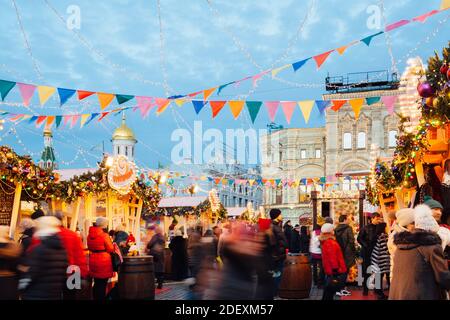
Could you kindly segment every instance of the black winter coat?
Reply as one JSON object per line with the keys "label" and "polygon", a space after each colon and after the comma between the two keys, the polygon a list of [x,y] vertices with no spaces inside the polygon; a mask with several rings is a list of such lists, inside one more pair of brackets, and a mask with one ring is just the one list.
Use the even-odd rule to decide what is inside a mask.
{"label": "black winter coat", "polygon": [[62,299],[62,295],[66,282],[66,273],[68,265],[67,255],[61,240],[58,235],[51,235],[40,239],[40,243],[27,254],[25,260],[25,266],[30,267],[26,273],[22,275],[21,282],[29,282],[22,295],[22,300],[58,300]]}
{"label": "black winter coat", "polygon": [[285,225],[284,228],[284,233],[287,243],[289,249],[291,250],[291,246],[290,248],[291,243],[291,239],[292,233],[294,230],[294,228],[293,227],[289,225]]}
{"label": "black winter coat", "polygon": [[153,256],[154,266],[154,271],[160,273],[164,272],[164,258],[165,240],[163,235],[159,234],[155,234],[151,239],[148,244],[147,247],[147,251],[149,255]]}
{"label": "black winter coat", "polygon": [[176,280],[184,279],[187,277],[188,269],[187,241],[181,236],[176,236],[170,241],[169,247],[172,253],[172,270],[175,276]]}
{"label": "black winter coat", "polygon": [[272,249],[272,255],[274,258],[275,262],[279,262],[277,263],[283,262],[286,258],[286,249],[288,249],[288,243],[284,233],[283,232],[281,227],[278,223],[272,222],[272,229],[273,235],[275,239],[275,244]]}
{"label": "black winter coat", "polygon": [[301,251],[300,235],[299,231],[294,228],[295,229],[292,229],[290,244],[290,253],[300,253]]}
{"label": "black winter coat", "polygon": [[349,269],[355,264],[356,256],[356,251],[354,234],[352,229],[349,225],[345,224],[339,224],[335,230],[335,234],[336,240],[339,244],[343,253],[344,258],[347,269]]}
{"label": "black winter coat", "polygon": [[377,225],[371,224],[364,227],[360,232],[357,239],[358,242],[361,246],[361,257],[363,258],[365,265],[366,263],[370,264],[372,252],[376,244],[379,235],[384,232],[386,225],[385,223],[381,223]]}

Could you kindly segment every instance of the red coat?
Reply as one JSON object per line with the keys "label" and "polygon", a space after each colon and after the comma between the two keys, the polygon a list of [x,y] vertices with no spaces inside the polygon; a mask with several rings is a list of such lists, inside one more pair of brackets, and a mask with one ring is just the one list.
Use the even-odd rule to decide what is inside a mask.
{"label": "red coat", "polygon": [[[66,253],[69,266],[74,265],[79,266],[82,278],[86,278],[88,275],[88,267],[81,240],[77,233],[61,226],[58,235],[61,240]],[[32,237],[31,244],[26,252],[31,252],[34,248],[40,244],[40,239],[36,237]]]}
{"label": "red coat", "polygon": [[337,241],[332,237],[327,237],[321,236],[322,263],[324,269],[325,275],[333,275],[333,270],[337,270],[337,272],[341,274],[347,272],[347,270],[343,256],[342,251]]}
{"label": "red coat", "polygon": [[93,278],[97,278],[104,279],[111,278],[113,275],[112,261],[110,253],[114,252],[114,248],[111,240],[108,234],[104,232],[101,228],[97,227],[90,227],[88,236],[87,241],[89,252],[90,250],[89,263],[90,274]]}
{"label": "red coat", "polygon": [[77,265],[80,269],[82,278],[86,278],[88,275],[88,268],[86,258],[83,250],[83,246],[80,238],[77,233],[67,228],[61,227],[59,235],[62,240],[64,246],[66,250],[69,265]]}

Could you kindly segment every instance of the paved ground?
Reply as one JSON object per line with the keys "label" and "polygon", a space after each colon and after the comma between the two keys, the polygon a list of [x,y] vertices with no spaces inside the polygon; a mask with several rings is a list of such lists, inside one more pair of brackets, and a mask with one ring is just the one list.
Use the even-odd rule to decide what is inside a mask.
{"label": "paved ground", "polygon": [[[165,283],[162,290],[156,290],[155,296],[156,300],[185,300],[189,299],[189,290],[187,285],[183,282],[176,282],[170,281]],[[313,287],[310,294],[309,298],[303,300],[320,300],[322,297],[322,290],[317,288],[318,287]],[[276,299],[284,300],[280,298]]]}

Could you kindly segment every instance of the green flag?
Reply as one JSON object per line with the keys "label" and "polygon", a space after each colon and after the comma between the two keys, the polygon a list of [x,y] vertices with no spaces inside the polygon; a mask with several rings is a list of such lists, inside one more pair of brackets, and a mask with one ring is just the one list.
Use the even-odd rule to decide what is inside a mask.
{"label": "green flag", "polygon": [[262,103],[261,101],[248,101],[247,100],[246,105],[253,124],[260,110]]}
{"label": "green flag", "polygon": [[116,94],[116,99],[119,105],[124,103],[134,98],[134,96],[132,95],[126,95]]}
{"label": "green flag", "polygon": [[4,100],[12,88],[15,86],[16,82],[8,81],[4,80],[0,80],[0,90],[2,101],[4,101]]}

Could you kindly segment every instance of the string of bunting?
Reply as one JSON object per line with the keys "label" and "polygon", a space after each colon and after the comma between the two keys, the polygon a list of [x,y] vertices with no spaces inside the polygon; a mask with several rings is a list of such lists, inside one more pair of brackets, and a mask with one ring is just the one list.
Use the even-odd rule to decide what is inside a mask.
{"label": "string of bunting", "polygon": [[[449,5],[444,1],[440,9],[430,11],[410,19],[403,19],[391,24],[387,25],[383,31],[379,31],[361,39],[352,41],[346,44],[313,56],[296,61],[291,63],[265,70],[257,74],[244,77],[244,78],[188,94],[172,96],[167,98],[157,97],[141,96],[126,94],[98,92],[86,90],[63,88],[44,85],[38,85],[2,80],[0,81],[1,95],[3,100],[12,88],[17,85],[23,100],[24,105],[28,106],[35,92],[37,91],[41,105],[45,104],[53,94],[58,93],[61,107],[71,98],[76,95],[80,101],[96,94],[102,111],[106,108],[115,100],[120,105],[135,98],[137,105],[148,109],[156,104],[158,113],[162,113],[173,100],[179,106],[203,93],[203,101],[207,101],[211,95],[215,92],[219,95],[223,89],[231,85],[238,87],[242,82],[251,80],[254,88],[264,76],[270,73],[273,78],[282,71],[291,67],[295,73],[306,64],[309,60],[314,60],[318,70],[322,66],[332,53],[336,52],[340,55],[344,54],[348,48],[359,43],[363,43],[369,46],[374,38],[384,33],[390,32],[413,22],[425,23],[429,17],[449,9]],[[197,108],[201,104],[197,102]]]}
{"label": "string of bunting", "polygon": [[141,181],[148,177],[150,179],[154,176],[161,176],[165,175],[167,184],[172,185],[176,181],[173,179],[180,179],[189,178],[194,181],[207,181],[218,185],[231,186],[235,185],[262,186],[277,188],[275,187],[286,187],[297,188],[300,186],[308,186],[316,184],[323,185],[336,185],[344,182],[345,180],[349,181],[353,180],[351,176],[334,175],[297,179],[278,178],[270,179],[255,178],[253,179],[229,178],[219,177],[204,175],[193,175],[191,174],[173,171],[162,172],[146,171],[142,171],[138,174]]}
{"label": "string of bunting", "polygon": [[[381,102],[386,108],[391,116],[394,112],[395,106],[398,96],[394,95],[388,96],[377,96],[362,98],[330,100],[313,100],[291,101],[256,101],[236,100],[210,101],[192,100],[193,106],[197,115],[209,103],[213,120],[224,108],[227,103],[231,113],[236,120],[239,117],[245,105],[253,124],[264,104],[269,118],[273,122],[280,107],[284,114],[286,121],[290,124],[293,114],[298,105],[305,123],[309,122],[312,110],[316,107],[321,117],[327,108],[337,112],[346,104],[350,105],[354,113],[355,119],[358,120],[362,108],[364,104],[371,106]],[[48,128],[55,124],[57,129],[62,123],[65,125],[69,124],[72,129],[80,120],[80,127],[83,127],[96,118],[100,121],[110,114],[117,113],[124,110],[133,109],[133,111],[140,110],[143,118],[147,117],[149,110],[148,106],[138,105],[134,107],[124,107],[111,110],[92,113],[60,115],[37,115],[11,112],[0,110],[0,116],[16,123],[27,119],[29,123],[33,123],[39,128],[44,122]],[[2,80],[0,80],[0,92],[2,87]]]}

